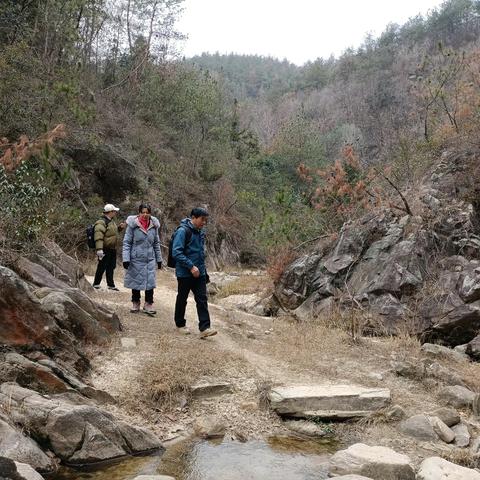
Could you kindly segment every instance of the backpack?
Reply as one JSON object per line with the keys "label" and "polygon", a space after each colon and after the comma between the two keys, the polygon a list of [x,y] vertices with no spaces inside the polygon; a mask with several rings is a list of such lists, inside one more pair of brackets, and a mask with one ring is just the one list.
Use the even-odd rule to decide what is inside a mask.
{"label": "backpack", "polygon": [[89,225],[88,225],[86,229],[87,243],[89,249],[95,249],[96,245],[94,237],[95,231],[95,226],[91,224]]}
{"label": "backpack", "polygon": [[192,232],[191,228],[182,226],[180,226],[176,228],[176,229],[173,233],[169,242],[168,249],[168,255],[167,266],[171,268],[175,268],[176,264],[176,260],[173,257],[173,244],[175,236],[179,229],[183,228],[186,230],[185,243],[184,248],[186,248],[192,237]]}

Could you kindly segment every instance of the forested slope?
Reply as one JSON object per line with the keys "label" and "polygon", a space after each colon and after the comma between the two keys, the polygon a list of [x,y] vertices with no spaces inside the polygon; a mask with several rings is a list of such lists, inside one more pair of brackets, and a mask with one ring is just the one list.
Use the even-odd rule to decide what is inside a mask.
{"label": "forested slope", "polygon": [[84,227],[105,201],[119,202],[127,214],[141,198],[152,202],[169,229],[194,203],[206,203],[213,212],[209,247],[218,261],[261,261],[281,250],[290,259],[292,249],[313,238],[336,230],[344,222],[381,201],[398,201],[397,191],[414,186],[446,145],[474,144],[478,123],[479,81],[478,66],[479,2],[471,0],[449,0],[425,17],[415,17],[404,25],[389,25],[379,39],[367,38],[359,48],[347,50],[340,58],[320,59],[299,67],[284,61],[261,57],[213,54],[180,61],[178,53],[182,35],[176,28],[183,1],[159,0],[132,1],[52,0],[41,2],[4,1],[0,10],[0,128],[2,164],[1,211],[5,226],[18,221],[25,227],[19,232],[3,227],[3,242],[18,249],[46,236],[53,236],[66,247],[75,248],[82,244]]}

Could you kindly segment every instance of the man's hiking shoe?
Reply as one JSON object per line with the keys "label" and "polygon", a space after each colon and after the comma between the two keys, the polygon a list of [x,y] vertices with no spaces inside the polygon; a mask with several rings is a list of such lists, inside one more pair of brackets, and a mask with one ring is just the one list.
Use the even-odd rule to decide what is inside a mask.
{"label": "man's hiking shoe", "polygon": [[108,290],[116,291],[120,291],[119,288],[118,288],[115,286],[110,286],[109,285]]}
{"label": "man's hiking shoe", "polygon": [[200,333],[200,337],[201,339],[216,335],[218,333],[217,331],[210,328],[207,328],[207,329],[201,332]]}
{"label": "man's hiking shoe", "polygon": [[177,329],[178,333],[179,333],[183,335],[189,335],[191,334],[190,330],[186,327],[178,327]]}
{"label": "man's hiking shoe", "polygon": [[152,315],[156,314],[156,310],[154,308],[152,303],[145,303],[143,309],[143,313],[150,314],[148,315]]}
{"label": "man's hiking shoe", "polygon": [[100,285],[93,285],[93,288],[97,290],[99,290],[101,288]]}
{"label": "man's hiking shoe", "polygon": [[132,313],[138,313],[140,310],[140,302],[132,302],[132,307],[130,311]]}

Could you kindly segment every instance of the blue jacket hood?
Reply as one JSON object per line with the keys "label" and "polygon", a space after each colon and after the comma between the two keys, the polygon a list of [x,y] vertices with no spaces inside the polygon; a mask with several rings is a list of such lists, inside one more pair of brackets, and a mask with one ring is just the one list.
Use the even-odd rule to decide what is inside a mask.
{"label": "blue jacket hood", "polygon": [[193,230],[198,230],[193,224],[191,221],[191,218],[187,217],[180,222],[180,226],[186,226]]}

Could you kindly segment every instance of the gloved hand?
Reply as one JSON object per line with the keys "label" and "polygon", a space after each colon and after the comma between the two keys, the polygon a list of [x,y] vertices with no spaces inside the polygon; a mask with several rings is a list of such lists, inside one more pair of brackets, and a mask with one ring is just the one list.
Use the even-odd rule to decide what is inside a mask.
{"label": "gloved hand", "polygon": [[124,260],[123,265],[124,269],[128,270],[130,263],[131,262],[125,261]]}
{"label": "gloved hand", "polygon": [[162,269],[162,262],[157,262],[158,269]]}
{"label": "gloved hand", "polygon": [[99,261],[103,259],[105,256],[105,254],[103,250],[97,250],[96,254]]}

